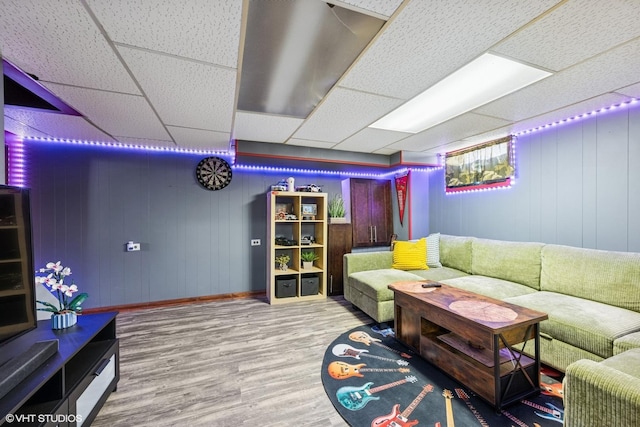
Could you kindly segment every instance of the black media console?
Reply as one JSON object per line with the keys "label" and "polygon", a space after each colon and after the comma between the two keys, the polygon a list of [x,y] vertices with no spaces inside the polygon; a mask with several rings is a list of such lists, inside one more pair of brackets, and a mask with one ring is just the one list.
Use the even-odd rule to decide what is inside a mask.
{"label": "black media console", "polygon": [[52,330],[50,321],[39,321],[37,329],[32,330],[1,347],[0,363],[5,362],[3,366],[27,356],[37,342],[54,340],[58,340],[58,351],[47,359],[0,399],[0,425],[15,425],[58,426],[69,427],[90,425],[111,392],[115,390],[119,379],[119,343],[116,337],[116,312],[79,315],[77,324],[67,329]]}

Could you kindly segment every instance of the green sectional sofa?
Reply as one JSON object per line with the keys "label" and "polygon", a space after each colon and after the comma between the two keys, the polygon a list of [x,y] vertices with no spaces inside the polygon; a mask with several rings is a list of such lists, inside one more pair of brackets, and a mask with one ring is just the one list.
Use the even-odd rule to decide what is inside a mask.
{"label": "green sectional sofa", "polygon": [[[378,322],[392,321],[394,316],[393,293],[387,286],[398,281],[430,279],[547,313],[550,318],[540,324],[542,363],[564,372],[569,364],[581,359],[599,362],[631,348],[640,348],[640,254],[598,250],[532,242],[512,242],[469,237],[441,235],[439,245],[441,268],[406,271],[392,269],[392,251],[350,253],[344,256],[344,295],[347,300]],[[532,353],[534,349],[530,347],[525,350]]]}

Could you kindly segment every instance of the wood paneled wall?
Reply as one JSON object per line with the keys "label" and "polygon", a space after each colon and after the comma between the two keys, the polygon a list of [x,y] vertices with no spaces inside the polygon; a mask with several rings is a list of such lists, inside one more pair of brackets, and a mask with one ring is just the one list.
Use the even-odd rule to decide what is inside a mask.
{"label": "wood paneled wall", "polygon": [[590,118],[519,137],[516,144],[517,180],[512,189],[466,194],[444,195],[444,172],[440,170],[429,175],[430,231],[451,234],[519,241],[535,241],[599,249],[640,252],[640,192],[638,188],[640,179],[640,108],[635,107],[602,113]]}

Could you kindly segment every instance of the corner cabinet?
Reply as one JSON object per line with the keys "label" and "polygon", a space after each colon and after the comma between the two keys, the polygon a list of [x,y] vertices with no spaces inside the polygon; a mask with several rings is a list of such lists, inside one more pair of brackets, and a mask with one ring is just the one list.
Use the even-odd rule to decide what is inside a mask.
{"label": "corner cabinet", "polygon": [[[326,193],[272,191],[268,193],[267,210],[268,227],[267,234],[267,270],[268,274],[267,297],[271,304],[286,303],[298,301],[323,299],[327,297],[326,285],[327,281],[327,197]],[[311,266],[303,267],[302,256],[311,251],[316,258]],[[278,257],[289,257],[284,268],[277,261]]]}
{"label": "corner cabinet", "polygon": [[343,185],[343,194],[348,192],[350,204],[350,214],[353,231],[353,247],[389,246],[393,232],[393,217],[391,199],[391,180],[377,180],[357,178],[348,179],[348,186]]}

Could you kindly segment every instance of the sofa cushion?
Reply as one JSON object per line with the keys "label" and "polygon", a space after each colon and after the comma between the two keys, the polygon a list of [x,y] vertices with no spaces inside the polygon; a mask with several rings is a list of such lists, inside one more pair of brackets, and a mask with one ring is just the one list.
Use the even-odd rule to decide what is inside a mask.
{"label": "sofa cushion", "polygon": [[619,371],[627,374],[636,378],[640,378],[640,349],[631,349],[633,350],[626,351],[615,356],[604,360],[600,363],[605,366],[608,366]]}
{"label": "sofa cushion", "polygon": [[537,292],[527,286],[517,283],[491,277],[475,275],[460,277],[451,279],[441,280],[443,283],[472,292],[498,299],[504,299],[510,297],[522,295]]}
{"label": "sofa cushion", "polygon": [[427,247],[426,238],[422,238],[415,242],[401,241],[396,241],[393,250],[393,261],[392,268],[402,270],[426,270],[429,268],[426,263],[427,259]]}
{"label": "sofa cushion", "polygon": [[544,245],[541,254],[542,265],[541,278],[541,290],[562,293],[640,312],[640,253],[619,252],[580,248],[558,245]]}
{"label": "sofa cushion", "polygon": [[473,239],[472,244],[472,274],[498,278],[528,286],[536,290],[540,290],[540,279],[541,263],[540,258],[541,250],[544,244],[532,242],[515,242],[484,239]]}
{"label": "sofa cushion", "polygon": [[381,269],[375,270],[363,271],[351,274],[348,279],[350,286],[377,301],[382,301],[393,300],[395,294],[388,287],[389,284],[401,281],[407,281],[422,280],[422,277],[405,271],[394,269]]}
{"label": "sofa cushion", "polygon": [[427,263],[428,267],[433,268],[438,268],[442,267],[440,260],[440,233],[433,233],[428,235],[426,239],[427,243]]}
{"label": "sofa cushion", "polygon": [[450,279],[464,276],[468,276],[468,274],[459,270],[447,267],[442,267],[438,268],[431,268],[428,270],[413,270],[409,271],[409,272],[417,275],[424,279],[439,281],[446,279]]}
{"label": "sofa cushion", "polygon": [[447,235],[441,234],[440,239],[440,261],[444,267],[445,266],[468,273],[471,273],[471,267],[472,237],[464,237]]}
{"label": "sofa cushion", "polygon": [[614,340],[627,334],[640,330],[640,313],[609,305],[577,297],[546,291],[538,291],[530,294],[505,298],[505,301],[543,312],[548,313],[549,319],[540,323],[540,331],[550,337],[590,352],[604,358],[611,357],[613,353],[613,344]]}

